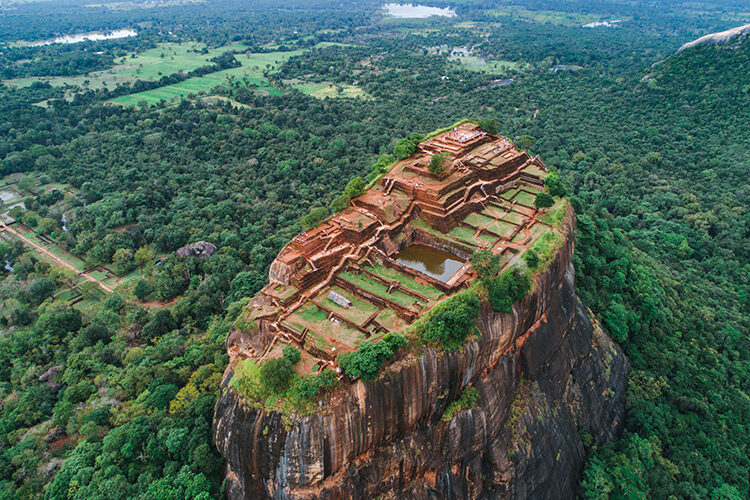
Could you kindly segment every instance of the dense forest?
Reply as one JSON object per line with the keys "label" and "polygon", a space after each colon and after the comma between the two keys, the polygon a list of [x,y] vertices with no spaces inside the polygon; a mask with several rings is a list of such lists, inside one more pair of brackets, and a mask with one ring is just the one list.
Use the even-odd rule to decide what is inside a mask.
{"label": "dense forest", "polygon": [[[267,282],[267,266],[313,208],[328,207],[352,177],[362,176],[405,135],[438,129],[466,117],[497,120],[501,132],[560,172],[578,215],[576,258],[577,292],[631,359],[626,427],[621,437],[603,448],[591,447],[579,494],[585,498],[745,498],[749,497],[750,272],[750,38],[676,52],[680,45],[706,33],[741,25],[742,2],[722,2],[695,13],[678,2],[665,2],[657,12],[647,3],[529,1],[507,15],[500,3],[488,1],[427,2],[455,7],[457,17],[410,20],[384,19],[378,2],[345,2],[335,10],[326,2],[292,2],[281,12],[274,2],[169,5],[157,8],[85,8],[73,2],[55,6],[59,15],[48,17],[48,3],[8,4],[0,24],[0,173],[5,187],[21,196],[1,210],[91,270],[102,266],[137,278],[105,295],[95,286],[78,286],[86,300],[73,307],[61,299],[72,279],[69,273],[18,239],[0,239],[0,300],[0,496],[4,498],[213,498],[222,496],[222,461],[211,440],[212,415],[226,358],[223,340],[247,300]],[[121,106],[108,101],[114,96],[186,80],[187,72],[114,89],[53,85],[42,79],[23,86],[15,78],[84,76],[92,80],[120,57],[138,54],[166,43],[196,42],[212,48],[243,42],[250,52],[301,49],[277,67],[262,69],[277,94],[235,79],[211,90],[213,101],[196,96],[145,106]],[[141,25],[137,38],[37,46],[12,43]],[[294,85],[300,81],[339,88],[357,86],[361,97],[314,96]],[[207,258],[177,257],[176,249],[198,241],[212,242],[219,250]],[[237,66],[235,48],[204,70],[206,75]],[[581,28],[589,20],[627,18],[619,27]],[[472,59],[453,56],[444,47],[469,49]],[[471,63],[503,61],[496,73]]]}

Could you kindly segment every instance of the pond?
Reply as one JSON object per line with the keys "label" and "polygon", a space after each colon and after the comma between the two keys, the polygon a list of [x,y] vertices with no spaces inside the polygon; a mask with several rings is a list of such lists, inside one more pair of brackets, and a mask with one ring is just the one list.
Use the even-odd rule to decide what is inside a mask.
{"label": "pond", "polygon": [[450,8],[444,8],[432,7],[421,5],[388,3],[383,6],[387,15],[397,18],[427,18],[433,16],[456,17],[456,13],[454,9]]}
{"label": "pond", "polygon": [[414,244],[403,249],[394,256],[394,260],[403,265],[410,268],[421,272],[443,282],[447,282],[460,268],[465,262],[446,252],[426,245]]}

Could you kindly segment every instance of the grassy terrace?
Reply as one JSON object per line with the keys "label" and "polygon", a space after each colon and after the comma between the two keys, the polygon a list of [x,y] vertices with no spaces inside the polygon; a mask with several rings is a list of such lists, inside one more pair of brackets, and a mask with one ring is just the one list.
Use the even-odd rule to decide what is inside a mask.
{"label": "grassy terrace", "polygon": [[401,285],[432,300],[439,300],[444,297],[444,294],[435,288],[427,284],[422,283],[409,276],[402,273],[395,269],[389,268],[382,265],[377,265],[374,267],[365,268],[376,275],[385,279],[399,281]]}
{"label": "grassy terrace", "polygon": [[486,216],[479,213],[470,213],[464,220],[464,222],[472,226],[477,227],[484,226],[490,223],[495,221],[495,219],[491,217]]}
{"label": "grassy terrace", "polygon": [[[327,313],[311,302],[307,302],[299,308],[285,320],[285,324],[291,327],[300,333],[306,328],[317,335],[314,345],[319,348],[328,351],[330,350],[330,342],[325,338],[334,339],[347,346],[357,346],[359,342],[365,338],[363,333],[349,326],[342,322],[337,323],[328,319]],[[319,344],[321,343],[325,344],[322,348]]]}
{"label": "grassy terrace", "polygon": [[389,293],[387,291],[388,287],[362,274],[357,275],[348,271],[346,271],[339,274],[339,277],[346,281],[380,297],[391,301],[404,307],[409,308],[416,302],[425,305],[422,301],[397,289]]}
{"label": "grassy terrace", "polygon": [[[340,316],[361,326],[363,326],[367,319],[378,310],[378,307],[339,287],[330,287],[325,289],[315,297],[315,301],[325,307],[331,310]],[[352,304],[352,308],[347,308],[340,306],[328,298],[328,294],[332,290],[348,299]]]}
{"label": "grassy terrace", "polygon": [[508,222],[502,221],[496,221],[485,228],[495,234],[500,236],[509,237],[517,226]]}
{"label": "grassy terrace", "polygon": [[516,202],[526,206],[533,207],[536,194],[532,194],[531,192],[525,190],[521,190],[515,195],[512,200]]}

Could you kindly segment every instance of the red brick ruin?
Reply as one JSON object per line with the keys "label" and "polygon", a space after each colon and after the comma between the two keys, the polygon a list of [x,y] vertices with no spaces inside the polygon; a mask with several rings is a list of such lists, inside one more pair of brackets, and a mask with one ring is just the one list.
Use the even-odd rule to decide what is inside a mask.
{"label": "red brick ruin", "polygon": [[[294,345],[302,351],[307,368],[335,364],[335,354],[354,349],[364,339],[375,340],[388,332],[406,326],[442,298],[454,294],[476,276],[467,260],[478,249],[487,249],[504,256],[503,265],[509,265],[546,229],[531,201],[535,193],[543,190],[546,169],[541,160],[515,148],[509,139],[488,134],[472,123],[464,123],[422,142],[412,156],[399,162],[364,194],[353,199],[350,206],[313,229],[301,233],[283,248],[270,267],[269,282],[250,303],[248,314],[251,337],[232,335],[228,341],[231,354],[258,360],[270,357],[284,344]],[[454,256],[465,263],[445,282],[399,263],[394,257],[401,249],[416,243],[436,248]],[[443,173],[434,174],[427,169],[430,160],[436,153],[449,153]]]}

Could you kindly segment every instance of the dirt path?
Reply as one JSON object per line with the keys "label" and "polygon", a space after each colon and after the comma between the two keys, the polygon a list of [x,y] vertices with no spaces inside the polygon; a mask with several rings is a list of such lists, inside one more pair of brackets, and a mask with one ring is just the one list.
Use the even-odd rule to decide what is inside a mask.
{"label": "dirt path", "polygon": [[90,281],[95,283],[108,293],[114,293],[114,290],[95,278],[84,272],[80,272],[74,267],[49,251],[26,237],[18,231],[8,226],[4,222],[0,222],[0,229],[8,232],[12,234],[50,258],[60,265],[72,271]]}

